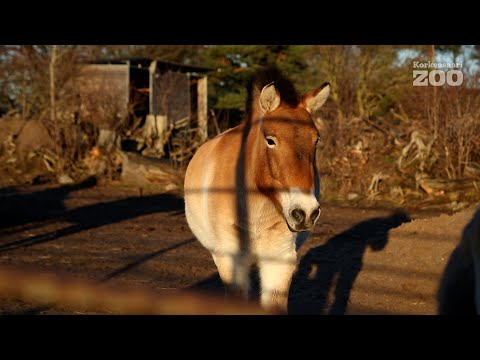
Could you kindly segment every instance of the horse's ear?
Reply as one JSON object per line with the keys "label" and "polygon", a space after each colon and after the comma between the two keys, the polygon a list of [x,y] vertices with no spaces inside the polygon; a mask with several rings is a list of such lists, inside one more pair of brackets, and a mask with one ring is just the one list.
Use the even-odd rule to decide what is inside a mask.
{"label": "horse's ear", "polygon": [[273,111],[280,105],[281,99],[279,93],[275,87],[273,82],[263,87],[259,99],[260,106],[264,113]]}
{"label": "horse's ear", "polygon": [[311,91],[305,94],[302,98],[302,103],[308,112],[312,113],[318,109],[324,104],[328,97],[330,93],[330,84],[326,81],[321,87]]}

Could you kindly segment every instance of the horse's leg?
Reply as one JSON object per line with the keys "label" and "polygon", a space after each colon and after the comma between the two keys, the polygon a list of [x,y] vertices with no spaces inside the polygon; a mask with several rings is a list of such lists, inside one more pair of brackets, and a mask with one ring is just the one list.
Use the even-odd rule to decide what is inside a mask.
{"label": "horse's leg", "polygon": [[269,256],[259,256],[258,264],[260,273],[261,293],[261,305],[265,308],[275,312],[287,313],[288,298],[288,294],[293,273],[296,267],[296,252],[292,252],[284,255],[275,257]]}
{"label": "horse's leg", "polygon": [[246,255],[238,254],[234,254],[230,255],[213,255],[213,258],[218,270],[220,276],[225,286],[226,294],[228,296],[241,296],[248,300],[250,285],[249,273],[250,269],[250,264]]}

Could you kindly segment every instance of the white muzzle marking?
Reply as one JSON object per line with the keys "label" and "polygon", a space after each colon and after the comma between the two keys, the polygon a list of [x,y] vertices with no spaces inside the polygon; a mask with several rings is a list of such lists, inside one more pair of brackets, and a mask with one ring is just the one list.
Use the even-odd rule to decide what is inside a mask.
{"label": "white muzzle marking", "polygon": [[308,194],[297,188],[292,188],[287,192],[283,192],[281,196],[281,200],[284,216],[290,229],[294,231],[307,231],[312,229],[320,214],[320,210],[318,200],[315,196],[313,188]]}

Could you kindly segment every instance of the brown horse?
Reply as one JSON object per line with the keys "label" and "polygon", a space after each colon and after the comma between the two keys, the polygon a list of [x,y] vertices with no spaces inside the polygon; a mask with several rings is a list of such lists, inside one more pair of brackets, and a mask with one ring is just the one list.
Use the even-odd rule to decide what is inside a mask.
{"label": "brown horse", "polygon": [[262,305],[267,308],[286,311],[289,288],[297,260],[296,250],[305,240],[320,214],[319,201],[319,179],[315,159],[318,140],[318,132],[310,114],[323,105],[329,94],[329,84],[325,83],[319,88],[298,96],[291,82],[274,69],[260,71],[250,86],[245,119],[240,125],[224,132],[201,146],[189,164],[185,179],[185,210],[189,226],[200,242],[211,252],[221,278],[228,289],[233,289],[248,297],[250,267],[256,262],[259,268]]}

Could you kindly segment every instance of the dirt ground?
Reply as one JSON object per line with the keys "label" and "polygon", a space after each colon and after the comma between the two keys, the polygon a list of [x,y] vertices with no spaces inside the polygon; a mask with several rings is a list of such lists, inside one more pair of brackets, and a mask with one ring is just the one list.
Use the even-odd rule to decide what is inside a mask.
{"label": "dirt ground", "polygon": [[[135,288],[164,289],[175,291],[186,289],[223,293],[223,288],[210,255],[194,238],[186,222],[181,194],[159,193],[116,185],[99,186],[92,178],[80,184],[57,187],[46,186],[10,187],[0,189],[0,265],[25,265],[39,270],[66,274],[83,279],[117,282]],[[291,286],[288,311],[293,314],[435,314],[437,310],[436,293],[443,270],[450,254],[458,242],[464,227],[473,214],[474,208],[450,215],[415,209],[368,209],[323,203],[321,216],[311,236],[299,253],[299,265]],[[0,314],[81,314],[86,312],[61,309],[61,305],[49,307],[0,296]]]}

